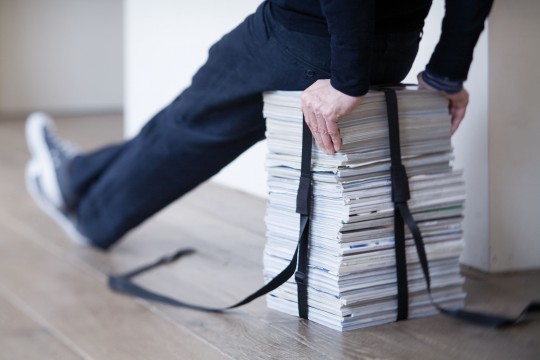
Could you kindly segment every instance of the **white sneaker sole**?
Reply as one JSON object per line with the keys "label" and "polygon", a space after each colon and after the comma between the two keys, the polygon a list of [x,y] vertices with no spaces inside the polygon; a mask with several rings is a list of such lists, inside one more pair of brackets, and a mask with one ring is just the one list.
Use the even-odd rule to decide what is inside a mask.
{"label": "white sneaker sole", "polygon": [[38,188],[38,182],[41,178],[40,173],[41,170],[39,164],[34,161],[32,161],[27,164],[25,175],[25,181],[27,190],[31,197],[41,210],[51,218],[66,234],[72,241],[80,245],[91,246],[91,241],[81,234],[76,228],[73,222],[61,211],[44,196]]}
{"label": "white sneaker sole", "polygon": [[50,154],[48,147],[43,138],[43,129],[47,127],[51,129],[55,128],[53,120],[49,116],[44,113],[36,112],[30,115],[27,120],[25,130],[26,139],[32,158],[32,162],[41,167],[40,183],[43,192],[50,202],[58,209],[65,209],[65,203],[60,189],[58,183],[54,162]]}

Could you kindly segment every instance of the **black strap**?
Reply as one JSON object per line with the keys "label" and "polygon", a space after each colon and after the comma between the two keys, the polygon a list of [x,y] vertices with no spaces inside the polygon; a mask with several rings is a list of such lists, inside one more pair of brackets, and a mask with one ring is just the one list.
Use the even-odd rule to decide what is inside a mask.
{"label": "black strap", "polygon": [[296,267],[298,250],[297,248],[290,263],[284,270],[265,285],[244,299],[233,305],[225,307],[208,307],[185,302],[160,294],[150,291],[136,284],[131,279],[147,271],[162,265],[176,261],[182,256],[194,253],[193,249],[183,249],[178,251],[171,256],[162,258],[151,264],[121,275],[110,275],[108,281],[109,287],[115,291],[151,301],[158,302],[174,306],[189,308],[195,310],[210,312],[221,312],[244,305],[265,294],[279,287],[293,275]]}
{"label": "black strap", "polygon": [[[297,198],[297,211],[300,215],[299,243],[289,264],[285,269],[265,285],[244,299],[233,305],[225,307],[209,307],[182,301],[146,289],[133,282],[134,277],[160,266],[174,262],[184,256],[195,253],[194,249],[182,249],[169,256],[165,256],[150,264],[120,275],[109,275],[108,280],[108,286],[115,291],[151,301],[200,311],[213,312],[221,312],[247,304],[257,298],[274,290],[283,284],[294,275],[298,285],[299,303],[299,315],[307,320],[307,278],[310,200],[311,194],[311,154],[312,140],[311,133],[304,120],[303,136],[302,163],[301,178]],[[297,257],[301,253],[301,260]],[[295,274],[297,263],[298,269]]]}
{"label": "black strap", "polygon": [[516,323],[529,313],[540,312],[540,302],[532,302],[515,318],[509,318],[496,315],[469,311],[462,309],[446,309],[435,303],[432,296],[428,261],[421,232],[408,207],[407,202],[410,198],[408,179],[405,168],[401,161],[401,156],[399,134],[399,127],[398,104],[395,89],[382,89],[385,93],[387,107],[391,161],[392,200],[394,204],[394,215],[395,223],[394,230],[396,254],[396,265],[398,296],[398,308],[397,321],[407,319],[408,306],[407,271],[406,267],[405,250],[404,222],[412,234],[431,302],[441,313],[479,325],[494,327],[505,327]]}
{"label": "black strap", "polygon": [[[410,197],[408,184],[408,180],[405,169],[401,162],[401,150],[399,132],[398,111],[397,96],[395,91],[387,89],[385,95],[387,106],[387,112],[391,159],[391,169],[390,169],[392,189],[392,201],[396,204],[405,204]],[[394,229],[396,268],[397,286],[397,321],[408,319],[408,309],[409,305],[408,296],[408,287],[405,238],[405,232],[403,218],[397,208],[394,209]]]}
{"label": "black strap", "polygon": [[310,207],[311,189],[311,184],[312,176],[311,172],[312,134],[304,119],[303,123],[301,175],[297,197],[297,203],[296,212],[300,214],[300,232],[298,249],[299,253],[298,264],[298,268],[295,274],[295,279],[297,286],[298,310],[300,318],[308,319],[308,300],[307,291],[309,247],[309,218],[311,211]]}

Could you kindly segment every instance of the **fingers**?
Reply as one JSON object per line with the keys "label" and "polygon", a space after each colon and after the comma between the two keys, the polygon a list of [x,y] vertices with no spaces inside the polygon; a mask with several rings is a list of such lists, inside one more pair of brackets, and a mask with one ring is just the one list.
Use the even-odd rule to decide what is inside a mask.
{"label": "fingers", "polygon": [[304,110],[304,115],[306,122],[312,133],[316,142],[326,154],[332,154],[340,149],[341,145],[341,139],[339,135],[339,130],[336,122],[325,117],[320,110],[314,110],[310,107],[306,107]]}
{"label": "fingers", "polygon": [[328,154],[333,154],[334,152],[334,147],[331,136],[330,136],[324,115],[318,112],[317,117],[318,131],[320,138],[321,136],[322,147],[324,151]]}
{"label": "fingers", "polygon": [[458,128],[465,116],[466,111],[466,107],[457,107],[455,108],[451,108],[451,135],[452,135],[456,132]]}
{"label": "fingers", "polygon": [[338,124],[338,117],[333,114],[328,114],[325,118],[325,123],[327,131],[331,141],[332,147],[330,150],[332,153],[340,150],[342,144]]}
{"label": "fingers", "polygon": [[329,154],[333,154],[341,149],[341,139],[337,122],[337,117],[334,116],[330,117],[324,117],[323,125],[319,128],[323,134],[321,135],[324,145],[324,151]]}
{"label": "fingers", "polygon": [[456,93],[452,94],[445,94],[449,100],[449,109],[451,117],[451,134],[453,135],[457,130],[463,120],[465,116],[469,100],[468,92],[464,89]]}
{"label": "fingers", "polygon": [[303,109],[304,117],[305,121],[312,133],[313,137],[314,137],[317,144],[322,147],[322,140],[319,133],[317,121],[315,113],[308,107],[307,107]]}
{"label": "fingers", "polygon": [[333,88],[329,79],[318,80],[302,93],[302,109],[307,123],[319,147],[328,154],[333,154],[341,148],[342,143],[339,132],[338,121],[339,117],[349,113],[356,107],[361,104],[363,97],[359,96],[356,97],[347,95]]}
{"label": "fingers", "polygon": [[337,124],[337,117],[332,115],[332,113],[325,111],[323,106],[324,102],[317,95],[312,92],[305,92],[302,96],[302,109],[307,124],[317,144],[324,152],[330,155],[339,150],[341,146],[341,140],[339,136],[339,130]]}

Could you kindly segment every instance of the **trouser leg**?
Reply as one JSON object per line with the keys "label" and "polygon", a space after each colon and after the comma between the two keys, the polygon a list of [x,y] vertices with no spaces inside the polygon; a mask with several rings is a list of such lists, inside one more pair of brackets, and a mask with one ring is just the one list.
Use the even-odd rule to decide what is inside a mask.
{"label": "trouser leg", "polygon": [[[128,231],[213,175],[256,142],[264,138],[265,124],[262,115],[262,92],[269,90],[303,90],[320,78],[329,78],[330,50],[328,39],[289,32],[274,23],[265,5],[210,49],[208,61],[195,75],[191,86],[150,121],[135,138],[116,148],[101,153],[101,160],[97,161],[99,153],[79,158],[73,168],[87,162],[89,169],[101,169],[78,179],[85,191],[78,206],[79,229],[98,246],[109,247]],[[382,51],[380,59],[384,59]]]}
{"label": "trouser leg", "polygon": [[69,172],[71,175],[71,192],[82,195],[87,193],[89,188],[96,182],[104,171],[120,154],[127,145],[129,143],[122,143],[105,147],[94,152],[78,155],[70,165]]}
{"label": "trouser leg", "polygon": [[[113,160],[87,189],[78,206],[78,218],[80,230],[99,246],[106,247],[112,244],[128,231],[217,172],[256,142],[264,138],[265,124],[262,115],[262,92],[271,89],[298,90],[304,89],[317,79],[317,71],[294,57],[287,55],[279,43],[268,34],[268,21],[260,8],[257,13],[249,18],[210,49],[208,61],[195,75],[191,86],[150,121],[134,139],[125,144]],[[329,76],[319,72],[319,77]]]}

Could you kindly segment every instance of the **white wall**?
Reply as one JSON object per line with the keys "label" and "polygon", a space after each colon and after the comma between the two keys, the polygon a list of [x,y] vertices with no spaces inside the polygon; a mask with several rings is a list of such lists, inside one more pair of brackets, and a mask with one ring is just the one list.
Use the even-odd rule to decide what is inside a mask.
{"label": "white wall", "polygon": [[488,175],[488,83],[488,53],[489,23],[487,28],[480,38],[474,53],[474,60],[470,70],[469,79],[465,85],[470,94],[470,101],[465,118],[457,133],[453,136],[452,141],[455,148],[455,166],[464,170],[464,176],[466,184],[466,195],[464,228],[465,232],[465,248],[461,259],[462,263],[487,271],[490,267],[489,263],[490,233],[489,222]]}
{"label": "white wall", "polygon": [[[206,60],[208,48],[222,36],[236,26],[260,4],[261,0],[231,0],[227,1],[203,0],[188,2],[173,0],[150,1],[144,0],[125,0],[125,51],[126,57],[125,80],[125,106],[126,132],[128,136],[135,134],[142,125],[164,106],[174,99],[179,93],[191,83],[191,78],[195,72]],[[266,151],[266,143],[261,141],[215,177],[215,181],[261,196],[266,196],[266,174],[264,168],[264,158]],[[246,180],[245,168],[253,169],[251,177]]]}
{"label": "white wall", "polygon": [[[461,261],[465,264],[490,272],[513,271],[540,268],[540,224],[538,217],[540,166],[540,108],[536,88],[540,80],[538,68],[540,61],[540,23],[538,19],[540,4],[537,0],[519,0],[514,2],[496,1],[487,27],[480,39],[474,54],[474,59],[466,86],[471,93],[471,101],[464,122],[452,140],[455,147],[456,167],[465,169],[467,196],[464,227],[466,244]],[[426,28],[434,29],[443,12],[442,0],[435,1]],[[432,47],[434,39],[425,36],[419,58],[423,63],[425,52]]]}
{"label": "white wall", "polygon": [[[464,174],[467,194],[464,225],[465,233],[465,248],[461,259],[462,263],[485,270],[489,270],[489,227],[488,218],[489,214],[488,201],[488,131],[488,31],[485,29],[475,49],[474,58],[465,87],[469,90],[471,100],[464,120],[458,131],[452,138],[455,156],[454,167],[465,170]],[[405,81],[415,83],[417,73],[423,69],[428,61],[440,35],[441,22],[444,15],[444,0],[435,0],[426,22],[424,34],[416,61]]]}
{"label": "white wall", "polygon": [[118,110],[122,108],[123,96],[123,68],[122,46],[123,38],[122,27],[123,11],[122,0],[0,0],[0,112],[11,113],[21,113],[37,109],[66,112]]}
{"label": "white wall", "polygon": [[490,226],[490,270],[497,271],[540,268],[540,222],[539,217],[540,191],[540,106],[538,91],[540,80],[540,23],[538,19],[540,12],[540,2],[536,0],[517,0],[513,1],[496,1],[490,20],[489,56],[490,60],[489,75],[489,172]]}

